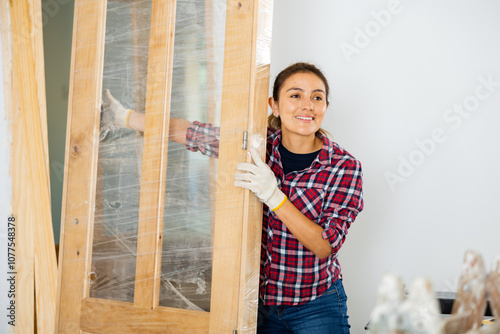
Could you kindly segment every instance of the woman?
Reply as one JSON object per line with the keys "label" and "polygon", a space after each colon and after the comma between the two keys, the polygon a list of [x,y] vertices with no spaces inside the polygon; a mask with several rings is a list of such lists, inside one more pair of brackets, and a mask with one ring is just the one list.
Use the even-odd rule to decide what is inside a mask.
{"label": "woman", "polygon": [[[262,161],[255,150],[249,150],[254,163],[239,163],[235,177],[235,186],[250,189],[265,204],[264,209],[260,282],[260,296],[258,322],[258,333],[349,333],[346,298],[342,283],[341,269],[337,257],[351,224],[363,207],[361,165],[356,159],[329,139],[321,127],[328,104],[329,85],[323,73],[314,65],[306,63],[296,63],[283,70],[276,78],[273,89],[273,96],[268,100],[272,113],[268,119],[267,164]],[[218,129],[204,123],[173,119],[170,124],[171,140],[184,144],[190,150],[216,157],[218,153]],[[106,90],[104,96],[109,105],[105,105],[121,120],[119,126],[125,125],[140,131],[144,130],[144,115],[125,110]]]}

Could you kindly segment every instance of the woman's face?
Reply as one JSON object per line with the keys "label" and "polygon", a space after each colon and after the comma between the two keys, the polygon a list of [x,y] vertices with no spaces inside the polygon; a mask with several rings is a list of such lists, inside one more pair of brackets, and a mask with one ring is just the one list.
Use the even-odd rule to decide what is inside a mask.
{"label": "woman's face", "polygon": [[327,107],[327,100],[324,83],[319,77],[312,73],[306,72],[294,74],[285,80],[279,92],[279,101],[276,101],[272,98],[269,99],[269,104],[274,114],[280,117],[281,122],[282,136],[291,139],[294,137],[299,138],[310,137],[314,139],[316,133],[322,124]]}

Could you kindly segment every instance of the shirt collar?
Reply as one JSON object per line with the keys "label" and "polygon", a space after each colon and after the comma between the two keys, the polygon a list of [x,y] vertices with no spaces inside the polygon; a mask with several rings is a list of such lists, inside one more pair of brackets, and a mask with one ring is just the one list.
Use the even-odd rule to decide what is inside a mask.
{"label": "shirt collar", "polygon": [[[327,136],[326,136],[319,132],[319,138],[322,139],[323,143],[321,150],[315,159],[312,165],[318,163],[322,165],[327,165],[331,164],[331,159],[333,151],[333,143],[329,140]],[[271,153],[275,156],[278,152],[279,145],[281,141],[282,132],[280,128],[269,135],[269,140],[272,145],[271,145],[273,152]]]}

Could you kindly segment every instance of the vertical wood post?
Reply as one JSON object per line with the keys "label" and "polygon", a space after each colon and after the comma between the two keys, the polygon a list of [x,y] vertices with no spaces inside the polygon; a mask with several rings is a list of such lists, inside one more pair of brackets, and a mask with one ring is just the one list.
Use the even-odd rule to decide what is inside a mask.
{"label": "vertical wood post", "polygon": [[167,160],[168,152],[168,132],[169,128],[171,81],[173,64],[173,56],[176,0],[153,0],[151,10],[150,40],[148,60],[148,69],[145,122],[140,197],[135,289],[134,300],[134,306],[142,308],[153,309],[159,306],[163,224],[163,214],[165,194]]}
{"label": "vertical wood post", "polygon": [[6,94],[8,114],[12,123],[12,149],[11,170],[13,191],[12,202],[12,213],[16,220],[15,258],[15,266],[12,270],[16,279],[16,317],[14,331],[18,333],[30,333],[36,330],[40,333],[54,333],[55,322],[57,271],[51,212],[45,92],[43,63],[41,3],[33,0],[24,1],[3,1],[1,8],[2,32],[2,46],[4,61],[11,62],[12,66],[5,75]]}
{"label": "vertical wood post", "polygon": [[97,167],[100,109],[105,28],[106,1],[98,0],[76,0],[74,20],[70,86],[69,95],[64,179],[63,192],[59,279],[57,317],[58,326],[57,333],[80,333],[81,300],[88,296],[89,285],[87,275],[90,266],[92,245]]}
{"label": "vertical wood post", "polygon": [[268,4],[272,6],[272,2],[255,0],[249,1],[227,0],[225,49],[220,147],[215,230],[212,293],[210,333],[230,333],[234,330],[253,333],[256,327],[260,258],[260,249],[262,214],[262,204],[253,196],[249,196],[249,191],[234,187],[234,175],[237,163],[247,160],[247,152],[242,149],[242,137],[244,131],[248,131],[249,139],[258,134],[264,139],[262,144],[265,149],[269,63],[261,63],[257,51],[259,40],[259,11]]}

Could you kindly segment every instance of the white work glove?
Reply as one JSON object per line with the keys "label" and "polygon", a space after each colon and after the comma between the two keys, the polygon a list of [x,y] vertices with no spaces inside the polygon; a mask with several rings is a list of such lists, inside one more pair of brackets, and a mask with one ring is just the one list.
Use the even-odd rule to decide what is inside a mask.
{"label": "white work glove", "polygon": [[122,104],[113,97],[108,89],[106,89],[103,94],[103,98],[104,102],[101,106],[101,130],[113,130],[121,128],[128,128],[128,119],[130,114],[133,110],[123,107]]}
{"label": "white work glove", "polygon": [[255,148],[251,148],[249,151],[255,164],[251,163],[239,163],[237,166],[238,172],[235,173],[235,186],[245,188],[250,190],[258,197],[260,201],[266,204],[270,209],[274,211],[280,208],[285,202],[287,198],[285,194],[278,188],[278,184],[275,176],[273,172],[266,163],[262,161]]}

